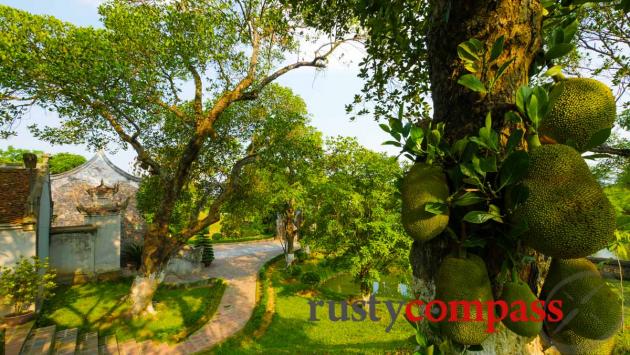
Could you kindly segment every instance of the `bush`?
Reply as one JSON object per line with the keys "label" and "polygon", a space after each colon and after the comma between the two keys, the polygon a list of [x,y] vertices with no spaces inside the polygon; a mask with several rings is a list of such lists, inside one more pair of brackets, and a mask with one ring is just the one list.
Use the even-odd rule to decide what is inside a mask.
{"label": "bush", "polygon": [[56,274],[49,269],[49,265],[47,260],[43,261],[36,257],[28,258],[21,257],[13,267],[0,267],[0,297],[3,303],[12,307],[15,315],[21,314],[25,313],[28,309],[36,300],[38,296],[44,298],[52,295],[52,290],[56,285],[54,281]]}
{"label": "bush", "polygon": [[215,233],[211,236],[212,241],[213,240],[218,240],[222,239],[222,234],[219,232],[217,232]]}
{"label": "bush", "polygon": [[134,267],[137,271],[142,265],[143,244],[135,242],[130,243],[125,245],[123,248],[121,255],[125,263],[132,263]]}
{"label": "bush", "polygon": [[321,280],[320,276],[316,273],[311,271],[304,273],[300,279],[302,283],[313,287],[319,284]]}
{"label": "bush", "polygon": [[302,272],[302,268],[300,266],[296,265],[292,265],[287,271],[291,277],[296,277],[300,276]]}
{"label": "bush", "polygon": [[196,247],[203,247],[202,257],[201,261],[206,267],[210,265],[214,259],[214,254],[213,247],[211,239],[204,235],[197,235],[193,242]]}
{"label": "bush", "polygon": [[308,259],[308,255],[306,253],[303,249],[298,249],[300,250],[295,251],[295,256],[298,261],[302,262]]}

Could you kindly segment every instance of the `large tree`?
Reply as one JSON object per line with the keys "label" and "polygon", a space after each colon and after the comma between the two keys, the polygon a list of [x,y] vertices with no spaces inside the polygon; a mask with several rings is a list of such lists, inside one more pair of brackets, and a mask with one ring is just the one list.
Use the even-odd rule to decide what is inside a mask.
{"label": "large tree", "polygon": [[[282,66],[285,53],[299,50],[299,33],[302,23],[290,17],[277,1],[256,0],[250,1],[196,0],[166,1],[137,1],[111,0],[99,7],[103,28],[78,27],[51,17],[34,15],[5,6],[0,6],[0,105],[4,133],[10,132],[12,123],[31,106],[36,105],[58,112],[62,120],[56,127],[32,127],[37,136],[53,143],[83,143],[96,148],[118,143],[137,152],[138,168],[153,181],[155,195],[160,197],[145,236],[142,268],[132,287],[133,313],[152,311],[151,300],[168,260],[188,239],[219,219],[220,207],[235,190],[237,179],[243,167],[256,159],[259,150],[265,146],[265,139],[238,139],[223,130],[247,130],[248,124],[239,122],[243,117],[236,114],[226,114],[234,105],[256,100],[266,86],[287,72],[302,67],[324,68],[328,55],[344,41],[336,40],[319,48],[312,57]],[[217,162],[217,167],[207,171],[207,178],[218,182],[217,192],[206,208],[209,213],[202,219],[191,218],[188,225],[174,230],[170,227],[178,202],[183,199],[196,169],[211,166],[224,155],[219,152],[236,149],[241,152],[240,158]],[[174,139],[166,133],[178,129],[181,134]],[[202,158],[211,160],[208,164],[198,162]]]}
{"label": "large tree", "polygon": [[303,240],[341,263],[341,266],[348,270],[359,284],[363,295],[368,296],[372,290],[372,282],[380,280],[381,275],[387,272],[391,266],[402,263],[406,258],[411,242],[404,232],[400,220],[400,199],[397,193],[397,182],[402,174],[402,170],[397,160],[384,154],[371,151],[362,146],[353,138],[328,138],[325,153],[320,166],[324,176],[311,192],[309,213],[305,217],[304,235]]}
{"label": "large tree", "polygon": [[[485,258],[496,297],[501,287],[502,264],[506,257],[503,243],[513,238],[503,233],[504,217],[509,214],[509,204],[500,198],[502,186],[495,186],[493,181],[501,168],[506,185],[512,173],[519,174],[518,164],[509,165],[520,160],[526,167],[528,143],[518,139],[535,131],[546,109],[547,96],[544,92],[551,82],[550,75],[560,81],[558,59],[575,49],[575,34],[579,29],[575,13],[584,13],[583,1],[449,1],[445,0],[372,2],[356,1],[286,1],[312,25],[334,34],[367,32],[366,56],[360,64],[360,76],[366,79],[366,85],[347,110],[360,114],[374,113],[375,118],[386,121],[380,125],[395,139],[386,143],[401,147],[406,156],[414,160],[437,163],[448,173],[449,187],[454,188],[448,202],[452,208],[448,233],[427,242],[414,241],[410,256],[420,298],[426,300],[435,299],[436,274],[443,258],[451,251],[468,247]],[[485,353],[507,354],[542,353],[541,341],[520,337],[502,327],[483,344]],[[528,261],[519,268],[520,276],[538,294],[548,266],[548,258],[522,247],[515,239],[513,248]],[[623,18],[616,17],[606,20],[612,31],[602,33],[609,45],[624,30]],[[621,84],[627,75],[619,61],[625,55],[608,48],[614,55],[609,57],[615,68],[621,68]],[[625,0],[609,2],[618,15],[627,13],[630,3]],[[425,325],[424,331],[434,344],[442,344],[438,334]],[[603,146],[590,149],[617,154],[628,154],[624,150]],[[533,96],[543,99],[532,104],[532,90],[525,88],[535,83],[543,84]],[[521,151],[511,160],[505,160],[517,145]],[[441,214],[442,206],[433,205],[431,213]],[[589,20],[583,19],[586,26],[579,38],[585,38]],[[377,102],[374,107],[360,105],[365,102]],[[588,11],[598,15],[597,7],[593,5]],[[522,131],[523,123],[529,127],[526,133]]]}

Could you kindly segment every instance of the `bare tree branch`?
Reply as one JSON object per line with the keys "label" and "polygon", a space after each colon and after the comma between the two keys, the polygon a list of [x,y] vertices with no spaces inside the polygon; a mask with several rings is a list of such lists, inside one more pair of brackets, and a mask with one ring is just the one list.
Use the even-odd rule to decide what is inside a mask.
{"label": "bare tree branch", "polygon": [[622,148],[616,148],[605,145],[601,145],[601,146],[595,148],[590,151],[597,153],[602,153],[607,154],[616,155],[621,157],[630,158],[630,149]]}

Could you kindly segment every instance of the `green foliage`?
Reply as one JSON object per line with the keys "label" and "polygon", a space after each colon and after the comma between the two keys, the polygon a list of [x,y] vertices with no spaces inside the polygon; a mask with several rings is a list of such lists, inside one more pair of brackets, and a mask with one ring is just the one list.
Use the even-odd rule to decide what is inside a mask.
{"label": "green foliage", "polygon": [[571,259],[567,260],[553,259],[542,289],[542,295],[547,299],[556,299],[562,301],[563,313],[568,314],[573,314],[573,318],[567,318],[564,325],[581,337],[600,340],[612,337],[621,326],[622,312],[621,301],[619,297],[605,282],[600,275],[595,265],[586,259]]}
{"label": "green foliage", "polygon": [[49,170],[51,174],[59,174],[70,170],[83,164],[87,161],[86,158],[80,155],[69,153],[58,153],[51,156],[49,160]]}
{"label": "green foliage", "polygon": [[381,275],[392,264],[406,262],[406,251],[409,250],[410,240],[405,234],[400,220],[400,198],[397,192],[397,180],[402,174],[401,168],[396,160],[383,154],[370,151],[359,145],[355,139],[347,138],[332,138],[326,142],[326,153],[321,164],[324,173],[321,181],[313,190],[311,200],[313,204],[305,215],[304,227],[302,229],[302,243],[308,244],[315,250],[322,251],[343,260],[344,266],[362,286],[364,292],[369,293],[373,281],[378,281]]}
{"label": "green foliage", "polygon": [[318,273],[312,271],[308,271],[308,272],[303,273],[300,279],[301,282],[306,285],[313,287],[317,286],[321,281],[321,279]]}
{"label": "green foliage", "polygon": [[31,150],[15,148],[12,146],[8,146],[6,150],[0,149],[0,164],[22,164],[23,160],[22,156],[26,153],[31,153],[36,155],[40,157],[43,155],[42,151],[35,150]]}
{"label": "green foliage", "polygon": [[4,304],[12,307],[14,314],[21,314],[27,311],[30,306],[33,305],[38,297],[44,299],[53,295],[52,291],[55,287],[55,273],[50,268],[47,260],[43,261],[36,257],[29,258],[21,257],[14,266],[0,266],[0,298]]}
{"label": "green foliage", "polygon": [[505,37],[501,36],[495,40],[490,49],[480,41],[473,38],[459,44],[457,48],[457,53],[465,68],[471,74],[464,74],[458,79],[457,83],[473,91],[478,92],[483,95],[491,93],[495,85],[515,59],[513,58],[508,59],[500,63],[497,61],[503,52]]}

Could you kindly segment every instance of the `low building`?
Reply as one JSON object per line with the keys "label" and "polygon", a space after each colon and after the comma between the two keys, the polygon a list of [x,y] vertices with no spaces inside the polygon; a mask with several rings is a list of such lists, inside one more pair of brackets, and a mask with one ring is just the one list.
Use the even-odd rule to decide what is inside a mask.
{"label": "low building", "polygon": [[49,255],[49,237],[51,224],[52,210],[50,180],[48,170],[47,160],[45,156],[41,164],[37,164],[37,157],[27,153],[24,166],[0,166],[0,265],[6,266],[14,264],[21,256],[26,257],[38,256],[46,259]]}

